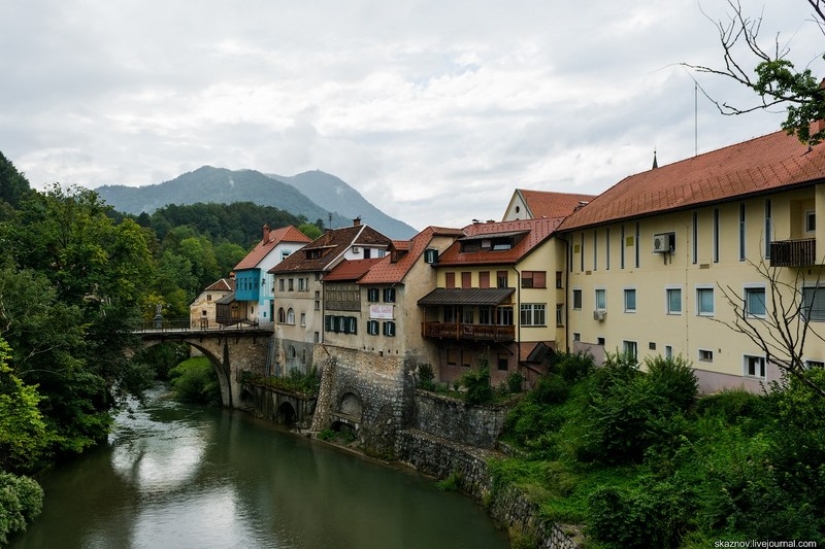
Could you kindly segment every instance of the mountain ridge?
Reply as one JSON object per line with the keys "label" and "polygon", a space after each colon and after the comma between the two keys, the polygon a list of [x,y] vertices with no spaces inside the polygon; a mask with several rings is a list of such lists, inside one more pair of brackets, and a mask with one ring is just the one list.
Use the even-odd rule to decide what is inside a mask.
{"label": "mountain ridge", "polygon": [[[234,170],[203,166],[193,171],[184,173],[173,179],[160,183],[139,187],[130,187],[122,185],[105,185],[94,189],[107,204],[122,212],[137,215],[143,212],[150,213],[169,204],[185,205],[199,203],[216,203],[251,202],[263,206],[272,206],[295,215],[304,215],[310,223],[321,219],[325,226],[332,228],[349,226],[355,217],[361,217],[362,222],[391,238],[398,239],[409,239],[418,232],[409,225],[387,215],[366,200],[351,186],[339,178],[318,170],[290,176],[269,175],[252,169]],[[333,187],[340,198],[336,200],[334,194],[329,201],[326,196]],[[308,194],[321,198],[323,205],[310,198]]]}

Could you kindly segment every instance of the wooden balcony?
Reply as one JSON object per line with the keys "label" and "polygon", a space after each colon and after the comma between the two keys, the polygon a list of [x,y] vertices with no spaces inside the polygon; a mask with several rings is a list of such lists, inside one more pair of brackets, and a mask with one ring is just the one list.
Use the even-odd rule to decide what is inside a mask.
{"label": "wooden balcony", "polygon": [[515,328],[512,324],[507,326],[472,324],[465,324],[434,322],[424,322],[422,325],[422,335],[425,337],[442,339],[447,338],[479,341],[480,340],[504,342],[510,342],[515,340]]}
{"label": "wooden balcony", "polygon": [[800,267],[816,265],[816,239],[803,239],[797,240],[775,241],[770,243],[770,265],[773,267]]}

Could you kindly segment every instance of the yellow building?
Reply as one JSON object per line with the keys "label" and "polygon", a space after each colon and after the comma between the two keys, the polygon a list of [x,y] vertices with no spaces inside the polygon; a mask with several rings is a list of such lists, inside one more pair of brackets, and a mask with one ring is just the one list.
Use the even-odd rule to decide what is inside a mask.
{"label": "yellow building", "polygon": [[[600,362],[605,352],[626,351],[637,355],[640,360],[652,355],[681,355],[693,363],[703,392],[713,392],[730,386],[758,390],[761,383],[778,379],[780,371],[763,348],[743,333],[752,330],[769,341],[781,335],[772,326],[775,313],[788,315],[792,333],[800,334],[799,311],[807,307],[811,330],[825,336],[825,293],[816,294],[825,248],[815,243],[825,241],[825,227],[815,221],[825,213],[825,144],[809,147],[781,131],[626,178],[567,217],[558,230],[565,244],[568,329],[566,347],[573,351],[589,351]],[[821,366],[825,359],[825,341],[809,333],[800,352],[808,366]],[[782,358],[781,343],[774,351],[777,358]]]}
{"label": "yellow building", "polygon": [[489,361],[491,376],[494,384],[504,382],[509,374],[517,371],[529,377],[541,372],[549,352],[556,347],[556,341],[564,341],[564,291],[562,285],[565,258],[562,248],[554,244],[553,233],[562,218],[541,218],[497,222],[475,223],[463,229],[464,235],[446,250],[433,265],[436,271],[436,288],[417,302],[425,311],[423,335],[437,347],[439,380],[455,381],[485,358]]}

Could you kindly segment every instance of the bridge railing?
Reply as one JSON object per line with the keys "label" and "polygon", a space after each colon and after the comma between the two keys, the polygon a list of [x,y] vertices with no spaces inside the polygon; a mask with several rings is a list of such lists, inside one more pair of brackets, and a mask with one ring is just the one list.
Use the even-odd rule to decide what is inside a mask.
{"label": "bridge railing", "polygon": [[246,320],[227,325],[217,323],[213,320],[203,319],[199,319],[193,320],[188,317],[184,318],[167,318],[149,321],[145,321],[134,331],[139,332],[196,332],[210,331],[221,332],[238,331],[254,329],[267,330],[272,330],[274,326],[272,322],[251,321]]}

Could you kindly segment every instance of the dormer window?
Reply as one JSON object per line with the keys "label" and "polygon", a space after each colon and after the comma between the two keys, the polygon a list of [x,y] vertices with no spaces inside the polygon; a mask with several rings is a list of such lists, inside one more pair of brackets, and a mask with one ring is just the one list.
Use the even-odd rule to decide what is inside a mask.
{"label": "dormer window", "polygon": [[479,241],[475,240],[471,241],[461,242],[461,253],[477,252],[481,249]]}
{"label": "dormer window", "polygon": [[511,238],[506,238],[502,239],[497,239],[493,240],[492,245],[492,250],[495,251],[510,250],[513,246],[513,242]]}
{"label": "dormer window", "polygon": [[307,259],[320,259],[321,257],[321,250],[319,249],[309,249],[311,250],[306,250],[306,255]]}

